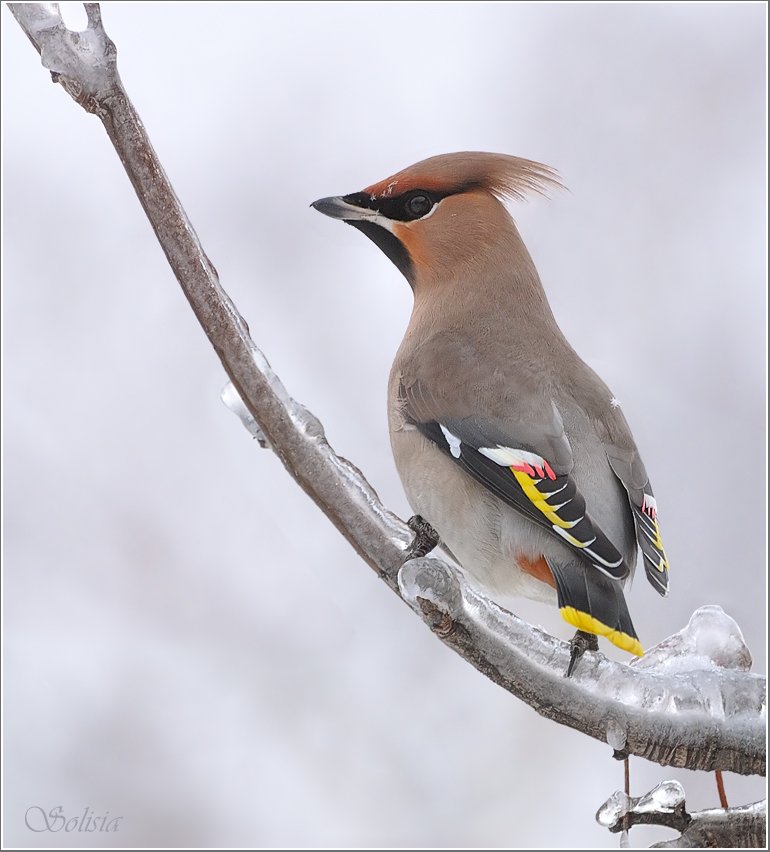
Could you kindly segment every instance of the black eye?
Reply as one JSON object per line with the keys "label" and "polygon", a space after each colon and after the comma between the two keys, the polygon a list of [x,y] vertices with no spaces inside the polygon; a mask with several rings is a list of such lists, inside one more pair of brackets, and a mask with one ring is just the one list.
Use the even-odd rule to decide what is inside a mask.
{"label": "black eye", "polygon": [[433,202],[431,198],[424,194],[417,194],[410,197],[407,201],[405,206],[407,214],[412,218],[417,219],[422,217],[428,213],[433,207]]}

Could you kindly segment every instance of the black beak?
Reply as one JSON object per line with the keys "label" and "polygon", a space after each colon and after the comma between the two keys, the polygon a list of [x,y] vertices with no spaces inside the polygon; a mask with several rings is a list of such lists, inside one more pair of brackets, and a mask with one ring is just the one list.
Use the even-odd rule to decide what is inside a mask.
{"label": "black beak", "polygon": [[313,202],[310,206],[329,217],[346,221],[367,220],[372,220],[378,216],[377,212],[369,208],[361,207],[345,201],[343,197],[326,197]]}

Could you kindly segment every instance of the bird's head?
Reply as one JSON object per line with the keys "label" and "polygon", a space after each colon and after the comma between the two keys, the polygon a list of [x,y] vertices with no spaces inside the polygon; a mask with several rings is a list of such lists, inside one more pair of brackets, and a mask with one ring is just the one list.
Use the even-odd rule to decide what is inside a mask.
{"label": "bird's head", "polygon": [[556,173],[548,167],[535,162],[507,155],[476,152],[463,152],[436,156],[417,163],[357,193],[320,199],[311,205],[321,213],[342,220],[363,232],[394,262],[415,290],[421,283],[453,276],[462,268],[479,262],[486,252],[509,248],[505,242],[518,237],[513,221],[502,203],[503,198],[523,199],[530,191],[544,194],[549,187],[560,186]]}

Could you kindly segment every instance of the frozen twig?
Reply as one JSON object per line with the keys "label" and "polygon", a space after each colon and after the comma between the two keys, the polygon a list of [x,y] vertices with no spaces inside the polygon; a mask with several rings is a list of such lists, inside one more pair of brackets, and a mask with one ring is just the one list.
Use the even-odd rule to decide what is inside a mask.
{"label": "frozen twig", "polygon": [[678,838],[653,844],[657,848],[767,848],[767,825],[766,799],[751,804],[723,809],[710,809],[691,813],[691,821]]}
{"label": "frozen twig", "polygon": [[102,120],[182,289],[248,413],[247,427],[273,449],[290,473],[387,585],[416,609],[439,637],[471,664],[545,716],[606,742],[622,733],[624,753],[638,755],[657,762],[694,769],[722,769],[745,774],[764,774],[764,679],[743,671],[709,669],[699,682],[683,673],[639,670],[607,660],[599,653],[587,653],[575,678],[564,679],[569,652],[566,644],[527,624],[478,595],[454,568],[436,559],[414,560],[401,567],[412,534],[405,524],[383,506],[360,470],[331,450],[319,420],[290,397],[249,334],[248,327],[223,288],[169,182],[118,76],[115,47],[103,29],[98,4],[86,4],[89,23],[85,33],[71,33],[63,24],[56,4],[12,4],[10,10],[40,53],[44,65],[78,103]]}
{"label": "frozen twig", "polygon": [[642,824],[663,826],[679,832],[679,837],[655,844],[654,848],[761,848],[766,846],[766,801],[762,800],[748,805],[724,809],[719,808],[688,813],[686,809],[685,792],[678,781],[665,781],[642,797],[628,797],[625,793],[617,792],[598,810],[596,818],[598,822],[612,832],[621,832],[633,826]]}

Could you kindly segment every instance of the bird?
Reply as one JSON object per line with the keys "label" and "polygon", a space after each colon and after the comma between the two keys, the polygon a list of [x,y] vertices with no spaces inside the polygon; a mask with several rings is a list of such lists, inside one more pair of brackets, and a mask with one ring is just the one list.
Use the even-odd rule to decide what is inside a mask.
{"label": "bird", "polygon": [[669,592],[669,566],[661,538],[656,500],[645,467],[619,402],[599,376],[579,357],[557,325],[535,266],[506,204],[562,186],[557,171],[540,163],[507,154],[460,152],[429,157],[355,193],[319,199],[310,206],[363,232],[399,269],[413,290],[413,311],[391,370],[388,387],[389,434],[396,466],[414,515],[409,524],[419,535],[428,532],[426,553],[437,540],[489,598],[521,596],[557,606],[563,618],[577,630],[572,641],[568,677],[586,649],[597,650],[600,635],[629,654],[644,654],[623,591],[641,553],[647,579],[662,597]]}

